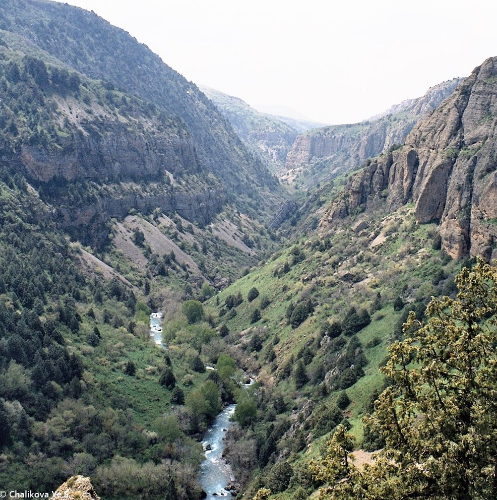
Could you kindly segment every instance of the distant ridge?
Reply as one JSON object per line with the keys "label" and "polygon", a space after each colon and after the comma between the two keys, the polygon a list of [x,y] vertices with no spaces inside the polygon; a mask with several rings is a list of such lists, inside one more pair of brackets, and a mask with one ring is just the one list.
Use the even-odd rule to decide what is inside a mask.
{"label": "distant ridge", "polygon": [[[339,174],[358,167],[369,158],[376,156],[382,152],[402,144],[407,135],[417,122],[436,108],[464,79],[456,78],[430,88],[425,95],[419,98],[407,100],[393,106],[384,113],[363,122],[325,127],[306,132],[298,136],[287,156],[285,165],[290,177],[299,179],[306,185],[311,185],[331,179]],[[301,176],[305,171],[305,178]]]}

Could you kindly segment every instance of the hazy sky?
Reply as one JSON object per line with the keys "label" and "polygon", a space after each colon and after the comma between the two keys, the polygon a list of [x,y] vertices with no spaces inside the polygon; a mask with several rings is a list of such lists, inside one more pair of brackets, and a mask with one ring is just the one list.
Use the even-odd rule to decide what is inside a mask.
{"label": "hazy sky", "polygon": [[454,77],[466,76],[488,57],[497,56],[497,2],[486,0],[403,0],[252,0],[63,0],[92,11],[128,32],[155,52],[168,64],[188,79],[199,85],[205,85],[242,99],[257,109],[265,111],[271,106],[286,107],[305,118],[324,123],[348,123],[368,118],[407,98],[420,97],[431,86]]}

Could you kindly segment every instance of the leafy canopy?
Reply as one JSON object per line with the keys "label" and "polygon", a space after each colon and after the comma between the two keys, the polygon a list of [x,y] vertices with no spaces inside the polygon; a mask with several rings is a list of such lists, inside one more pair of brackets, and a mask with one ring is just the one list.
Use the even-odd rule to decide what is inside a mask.
{"label": "leafy canopy", "polygon": [[433,299],[427,308],[428,321],[422,325],[412,312],[404,326],[404,340],[395,342],[389,349],[389,359],[383,371],[392,383],[376,400],[374,414],[365,422],[384,437],[386,444],[372,463],[361,469],[354,466],[351,454],[352,438],[341,425],[329,444],[326,457],[312,465],[313,474],[327,484],[321,490],[321,497],[332,499],[368,499],[479,500],[497,498],[497,327],[497,269],[480,261],[473,270],[464,269],[456,279],[459,292],[456,298]]}

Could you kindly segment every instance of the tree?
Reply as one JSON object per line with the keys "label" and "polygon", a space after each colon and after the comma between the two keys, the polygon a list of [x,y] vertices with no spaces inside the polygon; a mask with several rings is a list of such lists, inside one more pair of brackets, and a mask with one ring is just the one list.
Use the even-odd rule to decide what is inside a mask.
{"label": "tree", "polygon": [[136,372],[136,367],[132,360],[128,360],[125,365],[123,370],[126,375],[134,376]]}
{"label": "tree", "polygon": [[182,303],[182,312],[187,317],[188,323],[193,324],[203,319],[204,315],[203,305],[197,300],[188,300]]}
{"label": "tree", "polygon": [[325,498],[338,499],[366,498],[370,499],[469,500],[497,498],[497,352],[497,269],[479,261],[473,271],[464,268],[456,279],[459,292],[455,298],[432,299],[426,310],[428,318],[423,324],[412,311],[404,327],[404,340],[395,342],[389,349],[389,359],[383,371],[392,383],[376,400],[374,413],[367,420],[368,424],[385,439],[385,445],[371,465],[361,471],[348,460],[349,438],[344,430],[337,431],[328,449],[328,456],[314,466],[314,471],[320,479],[328,483],[322,491]]}
{"label": "tree", "polygon": [[234,419],[243,427],[247,427],[252,424],[256,420],[257,414],[257,407],[255,403],[252,399],[246,397],[238,403],[235,409]]}
{"label": "tree", "polygon": [[177,386],[175,386],[171,394],[171,402],[172,404],[183,405],[185,402],[185,398],[183,390]]}
{"label": "tree", "polygon": [[301,360],[299,360],[296,367],[294,374],[295,384],[296,389],[298,389],[304,386],[308,381],[309,380],[304,366]]}
{"label": "tree", "polygon": [[145,242],[145,237],[144,232],[137,228],[133,231],[132,239],[135,244],[140,247],[143,247]]}
{"label": "tree", "polygon": [[270,489],[272,493],[277,493],[285,491],[287,489],[291,479],[293,475],[293,469],[287,461],[276,463],[271,469],[265,480],[266,486]]}
{"label": "tree", "polygon": [[163,386],[170,390],[172,390],[176,385],[176,379],[173,372],[171,368],[167,367],[168,368],[165,368],[161,375],[159,379],[159,383]]}
{"label": "tree", "polygon": [[203,373],[207,370],[206,369],[204,364],[199,356],[197,356],[192,359],[191,363],[191,367],[195,372],[199,373]]}
{"label": "tree", "polygon": [[250,320],[251,324],[258,322],[261,318],[261,314],[259,309],[255,309],[252,313],[251,315],[251,319]]}
{"label": "tree", "polygon": [[259,295],[259,292],[257,288],[254,287],[250,289],[247,296],[247,300],[250,302],[251,302],[256,299]]}

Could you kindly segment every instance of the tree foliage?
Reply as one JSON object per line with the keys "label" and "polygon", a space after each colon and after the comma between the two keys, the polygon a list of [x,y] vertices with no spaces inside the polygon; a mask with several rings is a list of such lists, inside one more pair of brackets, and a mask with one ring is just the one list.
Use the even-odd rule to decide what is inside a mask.
{"label": "tree foliage", "polygon": [[497,269],[479,261],[473,271],[464,268],[456,280],[459,292],[456,298],[433,299],[427,308],[427,322],[422,324],[412,312],[404,326],[404,340],[395,342],[390,348],[388,361],[383,370],[392,383],[377,399],[374,412],[367,423],[385,439],[385,445],[373,463],[360,470],[353,465],[348,454],[352,448],[351,436],[340,425],[329,445],[326,457],[313,464],[313,472],[327,485],[321,489],[322,498],[339,499],[365,498],[372,499],[474,500],[497,498],[497,355],[495,349],[497,342]]}
{"label": "tree foliage", "polygon": [[182,311],[185,316],[190,324],[196,323],[203,319],[204,315],[203,305],[197,300],[186,300],[182,305]]}

